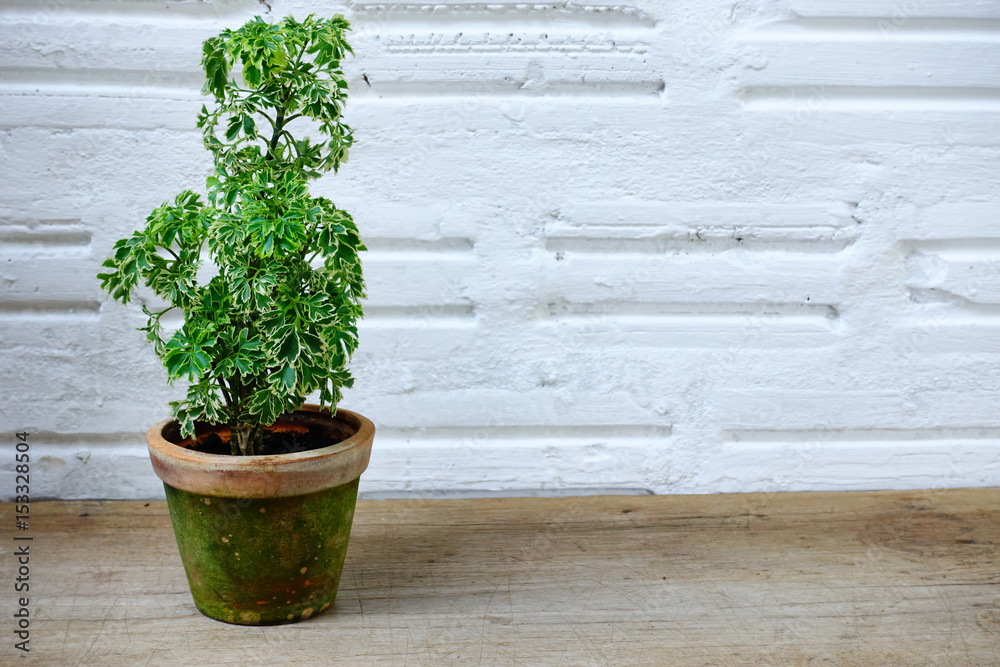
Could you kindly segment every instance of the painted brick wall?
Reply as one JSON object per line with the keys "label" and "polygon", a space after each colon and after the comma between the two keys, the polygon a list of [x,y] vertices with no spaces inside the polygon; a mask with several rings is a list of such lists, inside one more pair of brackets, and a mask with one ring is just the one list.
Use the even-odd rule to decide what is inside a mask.
{"label": "painted brick wall", "polygon": [[[134,230],[153,206],[205,180],[210,164],[195,128],[201,40],[252,16],[344,12],[355,25],[348,118],[358,134],[351,162],[316,188],[353,213],[371,250],[365,261],[371,296],[354,367],[360,380],[343,405],[371,416],[380,430],[362,489],[369,494],[779,491],[997,485],[1000,472],[1000,3],[984,0],[685,0],[418,3],[224,0],[4,0],[0,10],[0,339],[3,432],[32,432],[33,490],[37,497],[159,497],[163,492],[148,463],[142,434],[176,395],[138,331],[142,313],[105,301],[93,277],[114,240]],[[0,496],[13,492],[12,455],[1,463]]]}

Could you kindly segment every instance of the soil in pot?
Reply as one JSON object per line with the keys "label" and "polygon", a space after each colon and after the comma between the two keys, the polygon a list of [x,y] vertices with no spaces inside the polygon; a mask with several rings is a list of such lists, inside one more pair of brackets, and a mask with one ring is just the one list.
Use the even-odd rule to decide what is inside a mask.
{"label": "soil in pot", "polygon": [[[262,443],[258,455],[271,455],[310,451],[335,444],[341,440],[332,437],[329,431],[316,425],[290,425],[283,428],[265,431]],[[210,454],[231,455],[230,434],[227,429],[224,433],[213,429],[193,441],[189,438],[179,444],[193,450]]]}
{"label": "soil in pot", "polygon": [[[352,434],[341,431],[336,423],[332,424],[321,423],[292,414],[282,418],[274,424],[265,428],[261,450],[257,455],[264,456],[309,451],[337,444]],[[231,455],[230,437],[232,432],[228,426],[197,423],[195,438],[181,438],[177,429],[165,429],[163,436],[169,441],[191,450],[210,454]]]}

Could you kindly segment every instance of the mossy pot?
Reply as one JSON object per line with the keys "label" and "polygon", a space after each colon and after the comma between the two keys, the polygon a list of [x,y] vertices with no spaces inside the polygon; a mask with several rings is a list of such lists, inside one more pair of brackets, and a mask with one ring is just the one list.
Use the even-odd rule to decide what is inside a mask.
{"label": "mossy pot", "polygon": [[[272,429],[307,429],[330,438],[331,445],[303,452],[249,457],[202,453],[189,448],[174,420],[161,421],[146,433],[153,469],[163,482],[178,546],[196,607],[205,615],[224,622],[245,625],[276,625],[307,619],[328,609],[335,599],[347,551],[360,476],[368,465],[375,428],[366,417],[341,409],[333,416],[311,404],[277,421]],[[210,431],[228,439],[226,427],[199,427],[199,437]]]}

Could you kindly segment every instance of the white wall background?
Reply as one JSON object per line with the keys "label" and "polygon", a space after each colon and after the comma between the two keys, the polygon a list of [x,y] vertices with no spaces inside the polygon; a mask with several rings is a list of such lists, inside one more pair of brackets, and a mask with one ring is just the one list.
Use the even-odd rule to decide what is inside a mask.
{"label": "white wall background", "polygon": [[360,381],[342,405],[369,415],[380,429],[362,491],[377,496],[401,494],[774,491],[1000,485],[1000,2],[927,0],[665,0],[514,2],[353,2],[225,0],[4,0],[0,10],[0,337],[3,450],[0,496],[13,494],[13,432],[31,432],[34,497],[153,498],[163,494],[147,460],[143,434],[176,395],[140,332],[141,312],[105,301],[93,276],[114,241],[140,225],[150,210],[185,187],[201,188],[211,165],[195,128],[201,40],[254,16],[344,12],[354,24],[349,116],[358,140],[349,165],[315,187],[355,215],[370,249],[365,262],[371,297],[354,368]]}

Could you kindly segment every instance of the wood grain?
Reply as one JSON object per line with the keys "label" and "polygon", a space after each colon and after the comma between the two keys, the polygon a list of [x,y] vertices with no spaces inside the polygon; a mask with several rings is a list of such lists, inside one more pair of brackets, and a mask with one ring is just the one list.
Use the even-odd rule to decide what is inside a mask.
{"label": "wood grain", "polygon": [[[0,663],[55,665],[223,665],[306,664],[421,665],[1000,665],[1000,489],[903,492],[446,500],[360,501],[339,597],[332,612],[297,625],[267,628],[232,627],[200,616],[190,599],[164,502],[41,502],[31,505],[32,651],[28,659],[16,657],[9,638],[0,649]],[[1,507],[4,590],[11,591],[13,507]]]}

